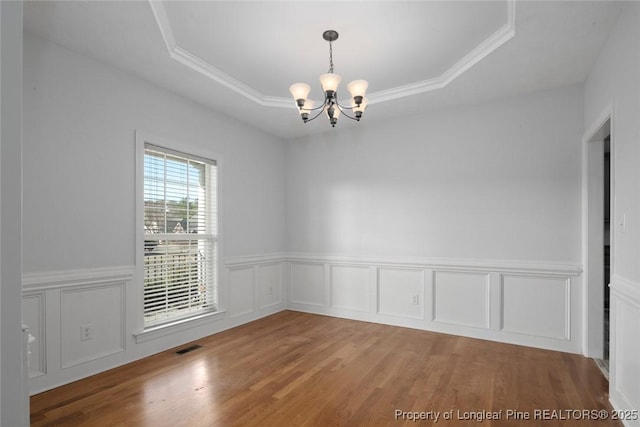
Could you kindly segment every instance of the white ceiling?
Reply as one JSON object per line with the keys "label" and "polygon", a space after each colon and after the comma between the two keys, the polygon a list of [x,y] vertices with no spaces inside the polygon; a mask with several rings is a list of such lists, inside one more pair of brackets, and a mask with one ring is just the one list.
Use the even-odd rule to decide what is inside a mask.
{"label": "white ceiling", "polygon": [[[476,1],[163,1],[29,1],[25,3],[25,29],[42,37],[141,77],[274,135],[287,138],[365,125],[369,121],[520,94],[584,81],[620,10],[620,3],[611,1]],[[322,38],[322,31],[336,29],[341,35],[333,44],[335,72],[343,76],[341,96],[348,81],[361,78],[369,81],[370,106],[359,125],[343,119],[333,130],[323,118],[306,124],[300,120],[288,91],[289,84],[304,81],[312,86],[311,98],[320,100],[321,93],[317,77],[328,70],[329,45]]]}

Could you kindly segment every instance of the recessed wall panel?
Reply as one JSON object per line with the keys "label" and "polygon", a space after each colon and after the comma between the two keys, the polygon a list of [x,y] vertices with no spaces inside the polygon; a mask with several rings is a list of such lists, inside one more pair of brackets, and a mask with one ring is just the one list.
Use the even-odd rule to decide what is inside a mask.
{"label": "recessed wall panel", "polygon": [[615,352],[616,368],[615,372],[616,378],[615,385],[619,392],[636,408],[640,408],[640,383],[637,378],[640,378],[640,342],[638,330],[638,325],[640,325],[640,307],[637,306],[616,296],[614,311],[616,323],[615,324],[615,336],[612,343],[615,347]]}
{"label": "recessed wall panel", "polygon": [[550,277],[518,276],[502,275],[503,307],[503,331],[549,338],[569,340],[569,295],[570,279],[563,277]]}
{"label": "recessed wall panel", "polygon": [[378,314],[409,318],[424,319],[424,274],[422,270],[413,269],[389,268],[380,268],[378,272]]}
{"label": "recessed wall panel", "polygon": [[[62,367],[67,368],[119,352],[124,350],[124,283],[114,283],[61,291],[61,342]],[[88,328],[88,336],[83,336],[82,328]]]}
{"label": "recessed wall panel", "polygon": [[282,289],[281,285],[282,281],[282,276],[281,263],[271,264],[260,265],[258,268],[259,304],[260,308],[264,308],[281,303],[282,301]]}
{"label": "recessed wall panel", "polygon": [[482,328],[489,328],[489,274],[451,272],[437,271],[434,274],[434,320],[439,322],[465,326],[470,326]]}
{"label": "recessed wall panel", "polygon": [[325,306],[324,264],[291,263],[291,302],[316,306]]}
{"label": "recessed wall panel", "polygon": [[251,266],[243,268],[234,268],[229,270],[229,293],[230,297],[229,306],[229,313],[230,317],[234,317],[253,312],[255,308],[254,272],[254,268]]}
{"label": "recessed wall panel", "polygon": [[45,352],[46,346],[45,321],[45,292],[22,296],[22,313],[23,323],[30,328],[30,333],[35,339],[29,346],[30,351],[29,364],[29,376],[33,377],[46,374],[46,356]]}
{"label": "recessed wall panel", "polygon": [[370,308],[369,267],[341,266],[331,266],[331,307],[357,311],[369,312]]}

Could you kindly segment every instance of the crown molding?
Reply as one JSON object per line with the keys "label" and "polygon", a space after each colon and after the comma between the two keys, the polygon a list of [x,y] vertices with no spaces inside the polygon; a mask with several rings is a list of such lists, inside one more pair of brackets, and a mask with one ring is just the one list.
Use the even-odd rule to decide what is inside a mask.
{"label": "crown molding", "polygon": [[184,48],[178,45],[174,34],[165,8],[162,1],[154,0],[148,0],[164,41],[166,47],[171,58],[177,61],[208,78],[234,91],[256,103],[263,106],[287,108],[293,108],[296,106],[288,99],[280,97],[266,96],[196,55]]}
{"label": "crown molding", "polygon": [[[265,95],[179,45],[173,32],[167,12],[161,0],[148,0],[154,16],[159,28],[170,57],[206,77],[230,89],[261,106],[293,109],[296,105],[288,98]],[[461,75],[515,36],[515,0],[506,0],[507,6],[507,23],[439,76],[432,78],[368,94],[369,104],[374,104],[423,93],[444,88]]]}
{"label": "crown molding", "polygon": [[443,88],[450,84],[454,80],[515,36],[515,0],[507,0],[508,14],[508,19],[506,24],[462,58],[442,74],[437,77],[401,86],[373,93],[368,96],[369,104],[373,104],[427,92]]}

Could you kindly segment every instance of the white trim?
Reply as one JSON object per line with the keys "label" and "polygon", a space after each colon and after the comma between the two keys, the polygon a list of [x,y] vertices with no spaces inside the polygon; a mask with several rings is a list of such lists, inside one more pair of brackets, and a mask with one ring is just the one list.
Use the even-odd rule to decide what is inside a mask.
{"label": "white trim", "polygon": [[[611,279],[611,295],[612,309],[611,314],[616,317],[612,317],[611,342],[612,344],[609,377],[609,385],[610,402],[614,409],[622,412],[627,411],[634,411],[638,414],[638,407],[633,404],[629,397],[621,387],[620,382],[621,376],[626,375],[621,370],[625,363],[630,361],[637,360],[637,354],[621,354],[622,350],[622,343],[619,342],[618,335],[620,328],[624,326],[622,320],[622,307],[636,314],[640,314],[640,282],[618,275],[613,275]],[[640,426],[640,420],[621,420],[625,426]],[[633,328],[637,325],[629,325]]]}
{"label": "white trim", "polygon": [[[261,106],[294,109],[296,104],[287,98],[265,95],[179,45],[174,34],[166,9],[161,1],[153,0],[148,0],[157,24],[170,57],[208,78],[230,89]],[[369,104],[379,103],[444,88],[454,80],[515,36],[515,0],[506,0],[507,10],[506,22],[503,26],[477,46],[439,76],[432,78],[381,91],[368,94]]]}
{"label": "white trim", "polygon": [[233,269],[244,266],[274,263],[283,262],[287,260],[287,253],[270,253],[272,254],[252,255],[237,256],[229,257],[225,257],[223,261],[224,267],[228,269]]}
{"label": "white trim", "polygon": [[[222,202],[223,158],[218,153],[194,144],[163,138],[141,130],[135,130],[134,142],[135,146],[135,221],[134,225],[135,243],[135,272],[137,276],[136,285],[136,299],[135,303],[138,311],[135,320],[136,330],[144,331],[144,316],[141,303],[144,299],[144,290],[141,284],[144,279],[144,230],[141,226],[144,222],[144,162],[145,142],[157,147],[192,155],[214,161],[217,170],[216,183],[216,232],[214,238],[217,251],[217,258],[215,266],[215,276],[217,309],[214,313],[224,312],[226,306],[225,301],[226,291],[222,288],[227,285],[223,280],[224,266],[222,262],[223,249],[222,244],[222,226],[223,222],[221,206]],[[166,323],[168,327],[183,323],[182,318],[173,322]],[[198,319],[202,316],[197,315],[183,320]],[[156,330],[158,326],[150,326],[146,330]]]}
{"label": "white trim", "polygon": [[368,96],[369,104],[373,104],[431,91],[444,88],[461,75],[501,46],[515,36],[515,0],[507,0],[508,14],[508,19],[506,24],[476,47],[443,73],[437,77],[373,93]]}
{"label": "white trim", "polygon": [[619,275],[614,275],[611,279],[610,289],[612,293],[614,293],[619,297],[621,297],[638,308],[640,308],[640,282],[635,281],[626,278]]}
{"label": "white trim", "polygon": [[[588,142],[597,135],[598,131],[605,125],[608,120],[612,119],[614,112],[614,102],[610,101],[601,112],[597,117],[590,125],[584,133],[582,139],[583,142]],[[613,127],[611,123],[611,129]]]}
{"label": "white trim", "polygon": [[147,342],[159,338],[164,337],[183,331],[194,328],[216,321],[220,320],[226,317],[226,312],[222,311],[217,311],[215,312],[208,312],[195,316],[156,326],[150,327],[133,334],[136,344]]}
{"label": "white trim", "polygon": [[[610,162],[610,171],[615,171],[615,145],[614,126],[615,104],[613,100],[608,102],[596,119],[590,123],[582,137],[582,223],[582,253],[583,275],[582,322],[584,326],[582,339],[584,355],[590,357],[602,357],[604,349],[604,340],[600,331],[590,327],[590,322],[597,324],[604,322],[602,313],[592,313],[589,307],[590,293],[594,294],[600,290],[592,289],[589,283],[589,168],[589,144],[594,142],[594,138],[603,138],[607,135],[598,135],[609,120],[609,131],[611,143]],[[610,266],[610,282],[615,274],[614,252],[616,233],[615,222],[615,180],[611,178],[610,183]],[[593,296],[596,305],[600,297]]]}
{"label": "white trim", "polygon": [[[46,291],[43,290],[23,291],[21,300],[22,304],[27,299],[33,298],[37,299],[38,309],[38,318],[37,325],[27,325],[30,329],[30,333],[34,334],[34,326],[38,326],[38,332],[35,338],[39,348],[38,357],[39,367],[39,371],[29,371],[29,379],[47,375],[47,340],[46,317],[46,306],[47,302]],[[30,360],[33,360],[33,348],[30,352]],[[29,367],[32,368],[33,364]]]}
{"label": "white trim", "polygon": [[202,147],[201,145],[187,141],[179,137],[173,137],[165,138],[143,130],[137,129],[139,130],[135,130],[135,144],[141,144],[142,151],[144,154],[144,144],[145,142],[157,147],[179,152],[187,155],[191,155],[210,160],[215,161],[217,168],[223,161],[223,157],[220,153]]}
{"label": "white trim", "polygon": [[438,258],[404,257],[347,256],[323,255],[319,254],[290,253],[286,255],[286,261],[304,263],[330,263],[334,265],[343,264],[356,266],[361,265],[374,265],[380,267],[388,266],[402,268],[433,269],[441,271],[454,271],[491,272],[498,271],[513,274],[536,275],[579,276],[582,272],[582,266],[578,264],[562,263],[550,263],[543,261],[484,260],[474,259]]}
{"label": "white trim", "polygon": [[122,266],[118,267],[104,267],[100,268],[71,270],[30,273],[23,274],[23,293],[53,289],[82,286],[117,281],[128,281],[133,279],[135,268],[134,266]]}
{"label": "white trim", "polygon": [[161,1],[148,0],[169,54],[171,58],[177,61],[208,78],[234,91],[256,103],[263,106],[286,108],[295,108],[294,103],[289,99],[280,97],[266,96],[196,55],[184,48],[178,45],[165,8]]}

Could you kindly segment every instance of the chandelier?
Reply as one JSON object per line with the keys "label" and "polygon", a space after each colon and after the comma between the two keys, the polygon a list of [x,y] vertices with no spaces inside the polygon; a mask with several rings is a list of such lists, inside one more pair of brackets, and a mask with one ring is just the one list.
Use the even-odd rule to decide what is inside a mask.
{"label": "chandelier", "polygon": [[[289,89],[295,101],[304,124],[316,118],[323,112],[325,112],[332,126],[334,128],[341,113],[346,117],[355,121],[359,121],[368,103],[365,93],[369,83],[365,80],[356,80],[349,83],[347,88],[351,95],[351,107],[343,106],[338,101],[337,88],[341,81],[342,77],[334,72],[334,68],[332,52],[332,42],[338,39],[339,33],[334,30],[328,30],[323,33],[323,39],[329,42],[329,68],[328,73],[321,75],[319,78],[324,94],[324,99],[323,104],[314,108],[313,101],[309,100],[308,96],[311,89],[309,85],[305,83],[298,83],[291,85]],[[350,110],[353,114],[351,115],[346,112]]]}

